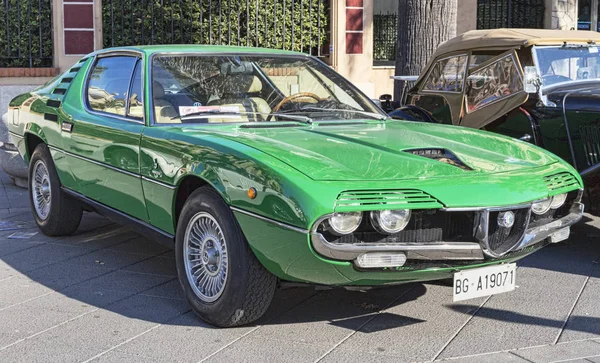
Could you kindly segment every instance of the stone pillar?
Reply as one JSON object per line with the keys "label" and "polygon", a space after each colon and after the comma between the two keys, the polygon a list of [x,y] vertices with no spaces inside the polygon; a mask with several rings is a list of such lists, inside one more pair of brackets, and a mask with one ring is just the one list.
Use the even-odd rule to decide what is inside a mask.
{"label": "stone pillar", "polygon": [[567,30],[577,30],[577,0],[545,0],[545,28]]}
{"label": "stone pillar", "polygon": [[478,8],[477,0],[459,0],[457,7],[457,35],[458,35],[470,30],[475,30],[477,27],[477,6]]}
{"label": "stone pillar", "polygon": [[53,0],[54,42],[54,59],[55,65],[60,71],[64,71],[78,61],[81,57],[102,47],[102,27],[101,0]]}

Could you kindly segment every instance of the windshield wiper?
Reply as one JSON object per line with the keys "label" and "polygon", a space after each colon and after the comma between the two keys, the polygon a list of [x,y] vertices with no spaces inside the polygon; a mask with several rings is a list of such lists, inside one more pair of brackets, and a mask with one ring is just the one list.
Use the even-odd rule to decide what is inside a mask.
{"label": "windshield wiper", "polygon": [[[233,116],[238,115],[254,115],[271,116],[284,118],[288,119],[292,121],[300,122],[306,124],[312,124],[313,120],[309,117],[300,115],[294,115],[279,113],[254,112],[252,111],[233,111],[211,110],[206,110],[192,113],[181,116],[175,116],[170,118],[171,120],[178,119],[184,119],[198,117],[202,116],[217,115]],[[261,122],[259,121],[252,121],[255,122]]]}
{"label": "windshield wiper", "polygon": [[350,109],[339,109],[325,108],[309,106],[305,106],[297,110],[293,110],[288,112],[308,111],[312,111],[335,112],[348,112],[360,114],[366,116],[372,117],[378,120],[386,120],[390,119],[389,117],[381,114],[365,111]]}

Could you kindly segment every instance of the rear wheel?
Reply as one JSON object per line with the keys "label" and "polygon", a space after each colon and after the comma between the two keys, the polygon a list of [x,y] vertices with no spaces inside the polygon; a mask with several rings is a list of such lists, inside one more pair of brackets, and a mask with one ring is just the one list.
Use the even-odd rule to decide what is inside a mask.
{"label": "rear wheel", "polygon": [[57,236],[68,235],[74,232],[78,227],[80,223],[82,215],[82,208],[81,203],[65,194],[62,190],[56,170],[48,148],[45,144],[40,144],[36,148],[31,157],[29,165],[29,192],[30,202],[36,223],[39,228],[45,235],[52,236]]}
{"label": "rear wheel", "polygon": [[176,255],[178,276],[186,297],[196,314],[205,321],[220,327],[227,327],[247,324],[261,317],[270,305],[276,286],[276,278],[263,267],[253,254],[231,210],[214,190],[209,187],[201,187],[192,193],[183,208],[177,228],[176,237]]}

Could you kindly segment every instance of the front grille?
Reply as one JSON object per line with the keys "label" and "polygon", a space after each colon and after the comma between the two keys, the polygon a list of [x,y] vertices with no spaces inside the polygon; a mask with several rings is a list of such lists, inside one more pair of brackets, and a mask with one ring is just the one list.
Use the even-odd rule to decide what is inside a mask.
{"label": "front grille", "polygon": [[503,212],[499,211],[493,211],[489,213],[488,238],[488,247],[490,251],[497,255],[501,255],[511,250],[521,239],[527,227],[528,217],[530,211],[529,208],[512,210],[515,218],[513,226],[509,228],[499,226],[497,222],[499,214]]}
{"label": "front grille", "polygon": [[575,177],[570,173],[566,172],[562,172],[556,174],[550,175],[543,178],[549,190],[552,191],[571,187],[579,187],[579,183]]}
{"label": "front grille", "polygon": [[475,242],[474,234],[475,216],[475,212],[449,212],[433,209],[429,210],[413,211],[410,222],[405,229],[400,232],[390,235],[381,234],[373,230],[368,212],[364,214],[362,222],[357,231],[349,235],[339,236],[334,235],[323,230],[320,231],[328,242],[344,244],[371,243],[420,243],[449,242]]}
{"label": "front grille", "polygon": [[600,126],[596,125],[581,125],[579,128],[579,134],[580,134],[585,153],[587,165],[592,166],[600,163]]}
{"label": "front grille", "polygon": [[400,189],[396,190],[358,190],[341,192],[337,198],[335,205],[336,212],[353,211],[368,210],[372,210],[374,205],[380,205],[384,204],[388,209],[403,209],[408,208],[412,209],[425,208],[441,208],[442,204],[434,197],[420,190],[414,189]]}

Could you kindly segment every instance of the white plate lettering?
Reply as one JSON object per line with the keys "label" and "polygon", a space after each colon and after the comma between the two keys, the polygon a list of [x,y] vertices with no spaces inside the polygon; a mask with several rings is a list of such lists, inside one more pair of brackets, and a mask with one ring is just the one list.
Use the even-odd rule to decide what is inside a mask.
{"label": "white plate lettering", "polygon": [[516,285],[516,264],[512,263],[461,271],[454,274],[453,297],[453,301],[460,301],[474,298],[502,293],[514,290]]}

